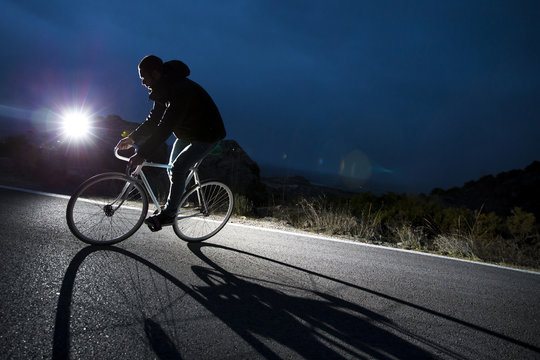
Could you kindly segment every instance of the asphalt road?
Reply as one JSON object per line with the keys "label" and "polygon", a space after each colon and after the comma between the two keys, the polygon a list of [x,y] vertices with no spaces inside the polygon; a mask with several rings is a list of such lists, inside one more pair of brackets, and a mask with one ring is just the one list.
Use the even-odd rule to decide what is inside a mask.
{"label": "asphalt road", "polygon": [[228,224],[216,237],[198,245],[190,245],[178,239],[170,228],[154,234],[143,227],[131,238],[116,246],[106,247],[87,246],[72,236],[63,220],[68,199],[0,189],[1,248],[0,255],[1,286],[0,359],[72,358],[77,359],[354,359],[540,359],[540,274],[532,273],[414,253]]}

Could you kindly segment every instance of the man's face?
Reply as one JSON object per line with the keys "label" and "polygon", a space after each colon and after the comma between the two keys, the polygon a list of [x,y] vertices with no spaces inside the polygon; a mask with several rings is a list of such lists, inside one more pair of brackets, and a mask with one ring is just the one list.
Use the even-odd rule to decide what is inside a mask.
{"label": "man's face", "polygon": [[155,86],[161,75],[159,72],[155,70],[151,71],[151,72],[139,69],[139,75],[141,79],[143,85],[152,91],[152,87]]}

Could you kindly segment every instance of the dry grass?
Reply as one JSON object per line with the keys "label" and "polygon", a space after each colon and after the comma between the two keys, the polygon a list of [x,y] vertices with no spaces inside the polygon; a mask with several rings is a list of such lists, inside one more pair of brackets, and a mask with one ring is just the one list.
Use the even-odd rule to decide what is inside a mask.
{"label": "dry grass", "polygon": [[425,237],[421,228],[415,228],[409,225],[402,225],[392,230],[394,233],[399,246],[407,249],[418,250],[422,250],[423,246],[422,244]]}
{"label": "dry grass", "polygon": [[475,258],[472,248],[472,244],[471,240],[465,237],[457,235],[438,235],[434,241],[434,245],[440,254],[471,259]]}
{"label": "dry grass", "polygon": [[254,211],[254,206],[253,201],[252,201],[245,196],[240,194],[235,194],[234,197],[234,202],[233,213],[238,216],[246,216],[253,215]]}
{"label": "dry grass", "polygon": [[379,243],[387,243],[401,248],[438,253],[444,255],[474,260],[478,260],[507,265],[516,265],[528,268],[540,269],[540,235],[529,236],[527,241],[523,241],[523,236],[509,239],[489,234],[484,231],[485,227],[480,222],[485,221],[485,217],[478,212],[471,223],[462,222],[454,233],[448,234],[441,233],[433,234],[433,230],[427,222],[425,226],[413,226],[407,223],[382,224],[382,214],[380,210],[374,211],[369,207],[362,211],[359,217],[354,217],[347,203],[336,204],[323,197],[313,199],[300,198],[295,207],[281,207],[272,215],[286,221],[294,227],[323,234],[345,236],[355,240]]}
{"label": "dry grass", "polygon": [[318,232],[327,234],[340,235],[357,235],[359,232],[359,225],[357,221],[346,207],[335,207],[328,203],[325,198],[320,198],[312,201],[302,198],[298,203],[295,211],[289,211],[287,215],[289,221],[293,226]]}

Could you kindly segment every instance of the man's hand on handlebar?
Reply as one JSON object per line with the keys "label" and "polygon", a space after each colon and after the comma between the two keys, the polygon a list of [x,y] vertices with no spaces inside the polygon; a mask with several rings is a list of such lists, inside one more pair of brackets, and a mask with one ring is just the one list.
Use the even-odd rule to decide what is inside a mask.
{"label": "man's hand on handlebar", "polygon": [[121,139],[116,146],[117,149],[120,150],[126,150],[130,148],[131,148],[134,143],[134,140],[128,137],[126,138]]}
{"label": "man's hand on handlebar", "polygon": [[[133,147],[138,152],[138,148],[135,143],[133,139],[132,139],[128,137],[121,139],[115,147],[115,149],[120,150],[125,150]],[[128,169],[135,169],[145,161],[144,157],[137,153],[136,153],[129,158],[129,165]],[[125,158],[119,157],[124,160],[127,158]],[[130,172],[130,170],[127,171]]]}

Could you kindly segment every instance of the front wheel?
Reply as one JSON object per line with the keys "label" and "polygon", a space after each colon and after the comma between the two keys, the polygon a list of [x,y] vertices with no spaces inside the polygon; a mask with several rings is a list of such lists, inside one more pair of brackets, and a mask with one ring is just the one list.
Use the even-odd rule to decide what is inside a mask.
{"label": "front wheel", "polygon": [[232,213],[234,204],[232,192],[225,184],[215,181],[209,181],[193,188],[186,193],[182,199],[173,226],[175,233],[182,239],[189,242],[197,242],[205,240],[213,236],[223,228],[229,219]]}
{"label": "front wheel", "polygon": [[148,205],[146,194],[141,185],[133,179],[121,173],[105,173],[93,177],[82,183],[69,200],[66,215],[68,227],[75,236],[86,243],[97,245],[107,245],[116,243],[126,239],[138,230],[147,215]]}

